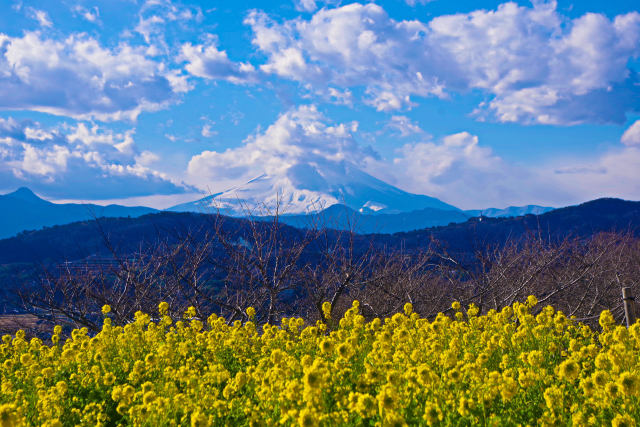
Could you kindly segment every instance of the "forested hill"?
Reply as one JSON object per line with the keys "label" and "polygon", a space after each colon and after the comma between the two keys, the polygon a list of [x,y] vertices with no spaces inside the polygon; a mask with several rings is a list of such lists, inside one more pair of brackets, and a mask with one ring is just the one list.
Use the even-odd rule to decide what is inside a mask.
{"label": "forested hill", "polygon": [[378,235],[378,240],[386,240],[390,245],[401,240],[405,248],[412,248],[424,246],[425,242],[435,239],[453,250],[463,252],[472,251],[490,245],[499,245],[511,240],[517,240],[525,234],[535,234],[544,239],[558,240],[567,237],[587,237],[596,233],[613,231],[630,232],[636,235],[640,234],[640,202],[609,198],[601,198],[578,205],[558,209],[539,215],[529,215],[511,218],[499,218],[477,217],[462,223],[395,234],[388,237]]}
{"label": "forested hill", "polygon": [[[540,215],[529,215],[513,218],[473,218],[463,223],[389,235],[378,234],[355,237],[356,247],[364,249],[372,242],[377,246],[408,249],[427,246],[434,239],[450,249],[459,252],[473,251],[488,244],[497,244],[516,239],[527,233],[538,233],[544,238],[558,239],[567,236],[585,237],[601,231],[630,231],[637,234],[640,226],[640,203],[608,198],[595,200],[579,205],[559,209]],[[161,212],[134,218],[103,218],[97,221],[84,221],[22,233],[12,238],[0,240],[0,264],[23,262],[47,263],[82,259],[88,256],[110,256],[110,249],[105,246],[107,239],[118,254],[133,253],[154,245],[160,240],[167,242],[178,241],[190,233],[195,238],[205,238],[212,229],[216,220],[215,216],[202,214]],[[224,229],[239,235],[249,231],[249,221],[237,218],[224,217]],[[305,232],[283,224],[283,234],[292,241],[302,238]]]}

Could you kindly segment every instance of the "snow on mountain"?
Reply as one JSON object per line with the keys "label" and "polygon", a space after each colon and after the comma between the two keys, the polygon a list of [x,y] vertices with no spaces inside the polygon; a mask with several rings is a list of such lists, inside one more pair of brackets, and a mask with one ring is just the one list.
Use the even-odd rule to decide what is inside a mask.
{"label": "snow on mountain", "polygon": [[[204,151],[191,159],[188,165],[188,172],[192,184],[202,188],[211,187],[224,190],[195,201],[174,206],[170,211],[217,212],[228,215],[244,216],[249,212],[255,215],[270,215],[278,204],[280,214],[301,214],[321,211],[339,203],[362,215],[389,215],[428,210],[438,210],[438,212],[422,212],[417,214],[425,224],[442,223],[461,220],[465,215],[474,216],[433,197],[408,193],[365,172],[380,156],[370,147],[364,147],[353,135],[358,126],[356,122],[337,124],[331,123],[312,105],[295,108],[283,114],[268,128],[249,137],[240,146],[222,151]],[[419,225],[413,221],[411,226]]]}
{"label": "snow on mountain", "polygon": [[324,160],[321,164],[314,162],[296,164],[287,169],[284,174],[276,175],[260,174],[246,183],[192,202],[178,205],[168,209],[174,211],[212,212],[217,210],[225,214],[240,216],[245,215],[247,208],[251,210],[262,207],[272,210],[279,202],[279,211],[288,214],[295,214],[320,211],[336,204],[342,204],[358,212],[388,214],[407,212],[429,208],[451,211],[460,211],[459,209],[432,197],[408,193],[382,181],[366,173],[350,162]]}
{"label": "snow on mountain", "polygon": [[375,162],[379,155],[370,147],[363,145],[353,136],[359,124],[354,122],[337,124],[329,122],[314,105],[296,107],[279,116],[277,120],[266,129],[247,138],[240,146],[222,151],[205,151],[191,158],[187,170],[192,184],[201,188],[211,187],[225,190],[194,202],[175,206],[170,210],[207,212],[219,208],[222,214],[243,215],[246,209],[264,205],[272,209],[279,202],[281,211],[292,214],[321,210],[340,203],[356,211],[387,213],[406,212],[426,208],[453,210],[457,208],[431,197],[407,193],[366,173],[368,162]]}

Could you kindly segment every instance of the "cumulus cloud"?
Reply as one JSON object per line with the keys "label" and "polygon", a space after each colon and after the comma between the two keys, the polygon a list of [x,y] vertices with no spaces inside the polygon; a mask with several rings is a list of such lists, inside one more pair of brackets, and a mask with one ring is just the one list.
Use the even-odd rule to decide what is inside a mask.
{"label": "cumulus cloud", "polygon": [[187,182],[205,191],[214,193],[226,191],[219,202],[223,208],[227,198],[232,202],[238,198],[249,203],[273,203],[280,193],[284,197],[291,211],[293,205],[328,205],[340,202],[335,189],[358,188],[360,184],[386,186],[377,179],[412,193],[430,195],[462,208],[504,207],[510,205],[538,204],[556,206],[583,201],[606,195],[637,199],[640,195],[636,176],[640,166],[640,151],[635,147],[613,150],[598,158],[576,158],[536,165],[525,165],[508,162],[481,143],[476,135],[462,132],[434,139],[424,133],[420,134],[421,141],[404,144],[392,158],[383,159],[374,151],[358,144],[358,128],[356,123],[331,124],[314,106],[302,106],[284,113],[268,128],[247,138],[242,146],[222,151],[204,151],[192,157],[187,167]]}
{"label": "cumulus cloud", "polygon": [[618,197],[635,200],[640,199],[640,184],[637,178],[637,172],[640,168],[640,149],[636,146],[616,147],[597,157],[577,157],[558,159],[535,165],[526,165],[507,162],[481,143],[478,137],[467,132],[462,132],[431,141],[407,144],[400,148],[391,162],[373,162],[368,164],[368,171],[377,176],[384,179],[407,191],[434,196],[462,208],[505,207],[511,205],[537,204],[553,206],[561,206],[571,203],[578,203],[600,197]]}
{"label": "cumulus cloud", "polygon": [[144,48],[123,43],[113,48],[104,47],[96,39],[84,34],[74,34],[61,41],[48,38],[39,32],[26,32],[22,37],[12,37],[0,33],[0,109],[11,110],[30,110],[83,119],[95,118],[101,120],[135,120],[142,111],[154,111],[165,107],[176,99],[176,94],[187,90],[186,77],[147,56]]}
{"label": "cumulus cloud", "polygon": [[346,165],[362,165],[365,159],[378,156],[369,148],[363,148],[356,141],[353,135],[357,130],[357,122],[334,124],[330,123],[314,106],[300,106],[283,114],[270,126],[264,132],[253,135],[246,139],[241,147],[221,151],[205,151],[192,157],[188,165],[189,182],[200,188],[221,191],[243,184],[257,177],[268,177],[271,190],[265,189],[265,193],[273,192],[277,189],[293,189],[306,191],[310,194],[331,181],[330,175]]}
{"label": "cumulus cloud", "polygon": [[182,45],[180,59],[187,63],[185,67],[188,72],[193,75],[199,77],[216,80],[226,80],[235,84],[244,84],[256,81],[256,69],[249,63],[240,63],[231,61],[228,57],[226,51],[220,51],[213,41],[207,44],[195,45],[188,43]]}
{"label": "cumulus cloud", "polygon": [[447,136],[439,140],[406,144],[399,149],[395,158],[389,164],[373,165],[374,172],[383,168],[391,171],[390,181],[404,190],[420,194],[427,194],[447,201],[461,207],[467,208],[483,206],[488,203],[525,198],[524,189],[513,185],[509,177],[512,173],[522,177],[522,172],[515,173],[515,169],[493,153],[491,149],[480,145],[478,137],[467,132],[462,132]]}
{"label": "cumulus cloud", "polygon": [[434,139],[420,129],[406,117],[400,115],[383,126],[396,123],[400,128],[391,130],[400,134],[404,128],[407,138],[415,137],[418,141],[405,144],[390,158],[381,158],[373,149],[360,146],[357,123],[333,124],[313,106],[301,106],[284,113],[268,128],[247,138],[242,146],[222,151],[204,151],[192,157],[187,167],[187,182],[205,191],[216,192],[232,189],[228,197],[271,203],[280,190],[291,204],[302,198],[307,203],[319,201],[325,205],[339,202],[336,198],[318,197],[341,185],[346,188],[357,186],[364,173],[412,193],[429,195],[466,209],[532,204],[558,206],[580,202],[603,196],[610,196],[639,199],[640,193],[637,172],[640,168],[640,149],[636,146],[619,146],[597,157],[577,157],[548,161],[535,165],[507,162],[470,132],[462,132]]}
{"label": "cumulus cloud", "polygon": [[626,112],[640,110],[640,89],[638,74],[627,66],[629,59],[640,56],[640,13],[633,12],[610,19],[603,15],[590,13],[575,19],[566,18],[557,11],[555,1],[535,1],[531,7],[519,6],[515,3],[504,3],[494,10],[478,10],[468,13],[436,17],[428,22],[391,19],[381,6],[371,3],[364,5],[356,3],[337,8],[319,10],[308,19],[298,18],[277,22],[261,11],[252,11],[245,20],[254,33],[253,43],[268,59],[260,68],[263,72],[276,75],[324,90],[329,86],[342,88],[363,87],[366,95],[364,101],[383,111],[411,108],[415,97],[435,96],[445,98],[451,93],[479,90],[490,97],[473,112],[481,119],[489,117],[504,122],[562,124],[624,122]]}
{"label": "cumulus cloud", "polygon": [[512,122],[554,124],[573,124],[585,122],[625,122],[625,112],[640,108],[638,100],[637,74],[627,67],[629,59],[640,54],[640,14],[634,12],[611,20],[600,14],[588,14],[564,24],[553,3],[536,3],[533,9],[519,7],[512,3],[501,5],[497,11],[435,18],[430,24],[433,33],[432,40],[450,53],[458,76],[465,86],[484,90],[494,95],[493,99],[477,111],[483,115],[483,110],[491,112],[499,121]]}
{"label": "cumulus cloud", "polygon": [[636,145],[640,146],[640,120],[635,121],[623,134],[621,138],[622,143],[629,146]]}
{"label": "cumulus cloud", "polygon": [[27,120],[20,122],[12,118],[0,119],[0,178],[3,188],[9,189],[25,185],[50,197],[83,198],[87,199],[137,196],[151,194],[172,194],[185,192],[186,187],[150,166],[159,159],[155,153],[138,150],[133,139],[134,131],[116,132],[96,126],[88,126],[83,123],[72,125],[63,124],[53,128],[44,128],[38,123]]}
{"label": "cumulus cloud", "polygon": [[328,86],[341,87],[365,86],[367,93],[366,101],[380,110],[392,110],[411,105],[410,95],[442,95],[442,85],[434,78],[427,78],[419,70],[419,64],[414,59],[424,55],[422,44],[410,42],[424,26],[416,21],[406,22],[397,22],[391,19],[381,7],[373,3],[362,5],[355,3],[336,9],[321,9],[307,21],[300,19],[278,23],[259,11],[252,11],[244,22],[252,28],[254,35],[253,43],[261,51],[267,55],[268,61],[260,67],[262,71],[313,85],[320,89],[328,90]]}

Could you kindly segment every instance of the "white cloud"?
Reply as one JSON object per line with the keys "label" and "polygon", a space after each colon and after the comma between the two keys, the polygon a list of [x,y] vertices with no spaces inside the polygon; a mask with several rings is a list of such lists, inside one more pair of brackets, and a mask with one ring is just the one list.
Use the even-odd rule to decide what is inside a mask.
{"label": "white cloud", "polygon": [[83,119],[93,118],[101,120],[135,120],[141,112],[162,109],[175,101],[177,93],[187,90],[184,76],[175,70],[170,70],[164,63],[153,60],[145,54],[144,48],[122,43],[113,48],[104,47],[96,40],[86,34],[73,34],[62,40],[49,39],[38,32],[26,32],[23,36],[14,38],[0,33],[0,109],[37,111]]}
{"label": "white cloud", "polygon": [[52,27],[53,25],[46,11],[35,9],[30,6],[27,10],[29,17],[37,21],[41,27],[48,28]]}
{"label": "white cloud", "polygon": [[229,81],[235,84],[242,84],[254,82],[256,78],[256,70],[250,63],[237,63],[230,60],[226,52],[218,50],[215,44],[211,43],[204,45],[193,45],[190,43],[182,44],[181,51],[181,55],[179,59],[187,62],[186,69],[189,73],[195,76],[215,80],[219,79]]}
{"label": "white cloud", "polygon": [[403,145],[390,165],[387,161],[369,163],[368,172],[388,181],[407,191],[437,197],[462,208],[469,209],[531,204],[558,206],[582,202],[600,197],[618,197],[635,200],[640,200],[640,182],[637,178],[640,167],[640,150],[637,146],[617,147],[597,157],[573,157],[547,161],[537,165],[526,165],[507,162],[498,156],[488,147],[481,145],[478,137],[465,132],[447,136],[439,140]]}
{"label": "white cloud", "polygon": [[22,143],[23,155],[19,169],[13,169],[18,177],[23,177],[28,174],[44,177],[48,181],[53,181],[53,175],[60,171],[66,171],[68,160],[71,154],[68,148],[59,145],[55,145],[47,150],[40,150],[31,144]]}
{"label": "white cloud", "polygon": [[640,13],[633,12],[610,19],[600,14],[588,14],[572,20],[556,11],[556,1],[535,1],[531,7],[519,6],[515,3],[504,3],[495,10],[478,10],[468,13],[436,17],[428,22],[413,20],[398,21],[389,17],[382,7],[373,3],[363,5],[356,3],[333,9],[321,9],[308,19],[298,18],[278,23],[259,10],[251,12],[244,22],[254,30],[253,44],[268,58],[260,67],[262,71],[309,85],[322,92],[328,87],[345,88],[363,87],[366,94],[364,101],[383,111],[411,108],[414,97],[438,96],[445,99],[449,93],[476,90],[486,93],[490,98],[476,109],[475,114],[481,119],[489,117],[505,122],[560,124],[624,122],[626,112],[640,110],[640,87],[636,82],[640,77],[627,66],[629,59],[640,56]]}
{"label": "white cloud", "polygon": [[155,34],[160,32],[159,28],[160,28],[166,23],[165,19],[157,15],[153,15],[148,18],[141,18],[135,28],[135,31],[141,34],[147,43],[150,44],[151,42],[151,36]]}
{"label": "white cloud", "polygon": [[147,167],[152,165],[152,164],[157,162],[160,160],[160,156],[150,151],[146,150],[135,156],[135,160],[137,164]]}
{"label": "white cloud", "polygon": [[268,57],[268,61],[260,67],[264,72],[306,83],[325,89],[329,86],[344,88],[362,86],[367,87],[367,101],[379,110],[389,110],[410,106],[410,95],[442,95],[442,86],[436,79],[423,78],[415,59],[424,55],[424,45],[411,41],[417,33],[426,27],[417,21],[397,22],[391,19],[381,7],[372,3],[365,5],[355,3],[336,9],[323,9],[314,14],[309,21],[298,19],[278,24],[263,13],[255,11],[250,14],[244,22],[251,26],[254,33],[253,43]]}
{"label": "white cloud", "polygon": [[89,147],[97,147],[100,145],[106,145],[114,148],[119,152],[131,157],[136,152],[135,143],[133,138],[134,130],[132,129],[122,133],[114,133],[109,131],[105,131],[96,125],[94,125],[90,128],[83,123],[79,123],[73,128],[69,129],[69,133],[65,137],[71,143],[82,144]]}
{"label": "white cloud", "polygon": [[196,6],[186,6],[170,0],[147,0],[143,4],[138,14],[138,22],[134,29],[135,32],[141,35],[147,44],[151,46],[156,53],[171,54],[172,48],[167,41],[167,35],[173,31],[173,27],[177,26],[184,30],[190,29],[197,26],[202,20],[204,16],[200,7]]}
{"label": "white cloud", "polygon": [[[335,203],[339,200],[324,196],[339,185],[350,188],[372,180],[361,181],[362,171],[409,192],[429,195],[466,209],[532,204],[556,206],[580,202],[603,196],[614,196],[640,200],[640,184],[637,179],[637,172],[640,168],[640,150],[636,147],[617,148],[599,157],[562,159],[535,165],[524,165],[506,161],[480,142],[478,137],[467,132],[448,135],[436,140],[423,133],[419,134],[421,142],[409,143],[399,148],[393,158],[383,160],[373,151],[358,144],[357,123],[331,124],[314,106],[301,106],[282,115],[267,129],[247,138],[241,147],[219,151],[204,151],[192,157],[187,167],[187,182],[211,194],[231,189],[225,198],[272,204],[281,190],[291,210],[294,205],[314,203],[327,204]],[[406,123],[405,117],[396,122]],[[250,187],[243,185],[252,180]]]}
{"label": "white cloud", "polygon": [[116,132],[96,126],[89,127],[83,123],[45,128],[37,123],[29,121],[20,122],[10,118],[0,120],[0,179],[5,187],[28,186],[52,197],[60,196],[84,199],[137,196],[151,194],[172,194],[184,192],[186,187],[176,180],[152,167],[161,158],[149,151],[139,151],[133,139],[134,131]]}
{"label": "white cloud", "polygon": [[210,124],[206,124],[202,127],[201,134],[204,137],[212,137],[218,134],[218,132],[214,130]]}
{"label": "white cloud", "polygon": [[319,6],[318,4],[329,5],[334,5],[342,3],[340,0],[294,0],[294,3],[296,10],[304,12],[313,12],[317,10]]}
{"label": "white cloud", "polygon": [[514,4],[504,4],[494,13],[475,14],[470,17],[459,15],[434,19],[430,25],[434,32],[433,40],[453,54],[453,60],[461,79],[468,87],[482,89],[494,95],[493,99],[477,111],[480,115],[490,112],[499,120],[505,122],[556,124],[573,124],[587,122],[625,122],[625,112],[637,109],[640,105],[636,99],[640,93],[635,82],[634,72],[627,68],[627,60],[640,54],[640,14],[634,13],[619,16],[612,20],[597,14],[587,14],[564,25],[562,17],[554,10],[555,3],[537,5],[532,9],[518,7]]}
{"label": "white cloud", "polygon": [[85,7],[81,5],[75,5],[72,10],[74,14],[80,16],[88,22],[96,24],[100,24],[100,13],[99,9],[96,5],[90,9]]}
{"label": "white cloud", "polygon": [[477,136],[464,132],[444,137],[440,140],[406,144],[398,150],[397,157],[392,160],[392,164],[385,163],[371,165],[373,171],[387,169],[387,178],[394,184],[407,191],[419,194],[425,194],[445,200],[459,207],[468,208],[483,206],[487,203],[517,199],[522,195],[523,189],[512,186],[508,176],[516,171],[492,152],[491,148],[480,146]]}
{"label": "white cloud", "polygon": [[[327,95],[328,101],[334,103],[334,104],[352,106],[353,104],[353,96],[352,92],[348,89],[341,91],[338,89],[331,87],[329,87],[327,92],[323,95]],[[318,93],[322,96],[323,94],[322,92]]]}
{"label": "white cloud", "polygon": [[400,136],[405,137],[416,134],[422,134],[425,132],[419,126],[408,117],[400,115],[393,115],[387,124],[385,128],[392,130]]}
{"label": "white cloud", "polygon": [[640,146],[640,120],[638,120],[630,126],[623,134],[621,138],[622,143],[629,146],[636,145]]}
{"label": "white cloud", "polygon": [[42,141],[53,139],[54,135],[52,133],[42,129],[38,128],[28,127],[24,127],[24,134],[27,139]]}
{"label": "white cloud", "polygon": [[630,200],[640,200],[640,181],[637,174],[640,169],[640,148],[636,146],[628,146],[612,149],[597,157],[591,158],[573,158],[556,161],[541,168],[541,173],[551,177],[552,184],[562,189],[569,195],[565,198],[555,203],[564,203],[568,200],[576,203],[601,197],[617,197]]}
{"label": "white cloud", "polygon": [[315,190],[325,192],[334,176],[340,176],[340,183],[346,187],[353,184],[341,168],[348,165],[409,192],[429,195],[465,209],[533,204],[560,206],[606,196],[640,200],[640,183],[636,177],[640,166],[640,150],[637,146],[617,147],[597,157],[573,157],[544,162],[534,165],[506,161],[481,142],[476,135],[464,132],[433,139],[405,116],[397,116],[383,127],[402,134],[403,129],[406,137],[417,136],[420,141],[404,144],[392,158],[383,159],[374,151],[358,144],[358,123],[331,124],[314,106],[301,106],[282,115],[267,129],[247,138],[241,147],[219,151],[205,151],[192,157],[187,168],[187,182],[209,193],[233,189],[259,177],[252,190],[242,190],[236,197],[249,199],[259,197],[261,202],[270,203],[274,200],[263,200],[267,194],[275,197],[277,189],[283,190],[293,204],[301,196],[314,200]]}
{"label": "white cloud", "polygon": [[[357,122],[330,125],[315,106],[301,106],[282,115],[262,133],[247,138],[241,147],[220,152],[214,151],[205,151],[191,158],[187,171],[190,183],[202,189],[210,189],[223,190],[248,181],[262,174],[275,177],[289,177],[300,169],[315,169],[324,172],[323,165],[344,161],[362,164],[366,158],[376,155],[371,151],[360,147],[351,134],[357,130]],[[312,173],[304,179],[313,179]]]}
{"label": "white cloud", "polygon": [[297,10],[302,11],[312,12],[316,10],[317,9],[317,5],[315,0],[295,0],[295,6]]}

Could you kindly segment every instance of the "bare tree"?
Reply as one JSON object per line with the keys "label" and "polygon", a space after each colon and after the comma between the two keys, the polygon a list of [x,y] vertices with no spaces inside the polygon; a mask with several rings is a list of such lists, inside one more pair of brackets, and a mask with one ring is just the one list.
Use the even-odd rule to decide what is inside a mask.
{"label": "bare tree", "polygon": [[105,264],[84,260],[62,264],[44,271],[39,290],[21,294],[32,315],[98,330],[101,324],[100,306],[111,304],[113,321],[121,325],[130,321],[137,310],[155,313],[159,301],[169,301],[173,316],[179,317],[188,306],[194,306],[199,317],[215,311],[229,321],[248,320],[246,307],[256,308],[256,321],[273,323],[283,316],[299,315],[311,320],[329,321],[321,308],[324,301],[332,302],[331,318],[339,318],[355,298],[360,301],[363,314],[368,318],[388,316],[401,310],[405,302],[412,302],[415,311],[428,318],[451,310],[451,302],[458,299],[465,307],[472,302],[484,310],[499,309],[534,294],[542,304],[549,304],[578,319],[595,325],[600,311],[610,309],[619,320],[622,315],[620,292],[622,287],[632,287],[637,293],[640,276],[640,241],[631,233],[600,233],[586,239],[567,239],[556,241],[533,234],[495,246],[480,245],[474,253],[450,253],[443,244],[433,241],[416,250],[378,246],[374,240],[356,234],[353,228],[342,231],[332,229],[318,217],[304,231],[283,225],[278,204],[269,216],[248,214],[248,221],[213,214],[203,228],[170,235],[159,229],[157,241],[140,247],[133,253],[119,253],[106,233],[97,225],[111,256]]}

